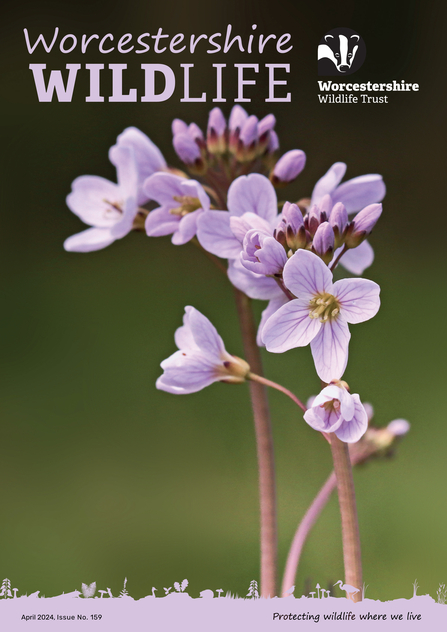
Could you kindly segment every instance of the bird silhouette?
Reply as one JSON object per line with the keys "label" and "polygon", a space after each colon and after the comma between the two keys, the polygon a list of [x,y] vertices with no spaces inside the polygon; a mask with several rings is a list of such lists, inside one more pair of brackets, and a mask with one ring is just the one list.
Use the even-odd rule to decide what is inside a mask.
{"label": "bird silhouette", "polygon": [[334,586],[338,584],[340,585],[340,589],[346,592],[349,598],[360,591],[360,589],[347,584],[342,584],[342,580],[338,580],[334,585]]}

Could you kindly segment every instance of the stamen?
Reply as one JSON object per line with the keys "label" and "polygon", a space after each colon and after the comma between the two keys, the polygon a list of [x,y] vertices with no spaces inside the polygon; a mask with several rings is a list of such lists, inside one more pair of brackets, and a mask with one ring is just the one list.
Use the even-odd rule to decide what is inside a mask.
{"label": "stamen", "polygon": [[313,319],[319,318],[322,323],[335,319],[340,312],[340,305],[335,296],[326,292],[323,292],[316,295],[311,299],[309,301],[309,317]]}
{"label": "stamen", "polygon": [[189,196],[173,196],[173,200],[180,203],[180,206],[170,209],[170,214],[179,216],[183,217],[189,213],[201,208],[201,204],[200,199]]}

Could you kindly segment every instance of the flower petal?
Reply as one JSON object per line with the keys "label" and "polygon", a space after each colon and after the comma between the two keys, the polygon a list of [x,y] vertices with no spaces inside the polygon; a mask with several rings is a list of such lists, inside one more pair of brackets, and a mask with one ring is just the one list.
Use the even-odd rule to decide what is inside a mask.
{"label": "flower petal", "polygon": [[87,224],[98,227],[108,227],[121,220],[121,215],[120,211],[113,208],[110,204],[122,204],[124,197],[123,192],[117,184],[113,183],[106,179],[98,176],[82,176],[75,179],[72,184],[72,192],[66,197],[66,202],[71,211],[79,217]]}
{"label": "flower petal", "polygon": [[300,249],[289,259],[284,268],[283,276],[286,287],[294,293],[294,295],[303,300],[309,300],[319,293],[324,292],[332,293],[332,274],[329,269],[318,256],[311,252]]}
{"label": "flower petal", "polygon": [[323,410],[318,406],[314,405],[304,413],[304,420],[314,429],[321,432],[333,432],[337,430],[343,422],[342,417],[333,411],[328,412]]}
{"label": "flower petal", "polygon": [[[366,268],[367,268],[374,262],[374,252],[369,242],[365,240],[356,248],[348,250],[342,257],[339,264],[351,273],[357,275],[362,274]],[[341,251],[341,248],[334,253],[334,260]]]}
{"label": "flower petal", "polygon": [[197,230],[197,221],[200,215],[204,213],[203,209],[198,209],[190,213],[189,213],[182,218],[181,219],[178,225],[178,230],[174,234],[172,238],[172,243],[176,245],[182,245],[186,243],[192,239],[195,235]]}
{"label": "flower petal", "polygon": [[284,293],[273,278],[257,274],[250,271],[243,267],[239,259],[230,261],[228,269],[228,277],[233,285],[253,299],[264,300],[279,299],[286,295]]}
{"label": "flower petal", "polygon": [[317,319],[310,318],[309,311],[308,302],[296,299],[289,302],[278,310],[269,318],[264,327],[262,334],[262,339],[268,351],[276,353],[280,353],[296,347],[305,346],[315,338],[322,327],[322,323]]}
{"label": "flower petal", "polygon": [[148,178],[145,182],[143,188],[145,193],[149,199],[157,201],[160,205],[164,206],[173,207],[178,206],[178,202],[173,199],[173,196],[181,196],[185,195],[182,183],[186,180],[183,178],[169,173],[157,172]]}
{"label": "flower petal", "polygon": [[[146,179],[155,172],[165,169],[167,165],[163,156],[158,148],[145,134],[135,127],[127,127],[118,137],[116,146],[129,147],[133,149],[136,164],[138,181],[138,196],[137,200],[139,205],[144,204],[149,198],[143,191],[142,187]],[[108,155],[112,163],[118,168],[118,166],[115,162],[115,157],[111,150]]]}
{"label": "flower petal", "polygon": [[332,193],[342,179],[346,171],[346,163],[338,162],[333,164],[323,177],[317,182],[313,190],[312,194],[310,207],[316,204],[318,205],[322,198],[327,194],[332,194]]}
{"label": "flower petal", "polygon": [[359,323],[370,319],[378,312],[380,305],[380,286],[371,280],[356,278],[358,279],[349,279],[343,279],[336,282],[333,287],[333,293],[340,303],[341,313],[348,323]]}
{"label": "flower petal", "polygon": [[189,306],[184,308],[188,318],[188,324],[195,342],[199,349],[209,357],[213,357],[217,363],[221,362],[223,357],[229,356],[225,349],[222,339],[213,325],[203,314],[193,307]]}
{"label": "flower petal", "polygon": [[230,226],[230,214],[225,211],[216,211],[212,210],[205,213],[199,218],[197,226],[197,236],[202,247],[209,252],[223,258],[234,259],[239,256],[242,247],[238,239],[234,236]]}
{"label": "flower petal", "polygon": [[358,394],[354,394],[352,397],[355,407],[355,411],[351,421],[344,420],[335,433],[339,439],[347,443],[352,443],[358,441],[366,431],[368,426],[368,419],[366,411],[361,402]]}
{"label": "flower petal", "polygon": [[371,204],[381,202],[386,194],[386,188],[381,175],[377,174],[368,174],[354,178],[343,183],[334,191],[332,195],[333,203],[342,202],[348,213],[358,211]]}
{"label": "flower petal", "polygon": [[219,380],[219,376],[216,370],[216,366],[212,361],[199,351],[179,350],[161,363],[164,373],[158,379],[156,383],[158,389],[177,394],[186,394],[196,392],[204,388],[214,382]]}
{"label": "flower petal", "polygon": [[170,213],[170,208],[163,206],[150,212],[145,221],[145,227],[147,235],[152,237],[168,235],[174,233],[178,228],[180,220],[180,217]]}
{"label": "flower petal", "polygon": [[82,232],[74,235],[65,240],[64,247],[66,251],[75,252],[89,252],[102,249],[114,242],[116,238],[111,233],[110,229],[104,228],[90,228]]}
{"label": "flower petal", "polygon": [[231,215],[235,215],[240,216],[247,212],[251,212],[256,214],[270,222],[274,221],[277,216],[277,200],[274,188],[270,181],[264,176],[260,174],[254,173],[247,176],[241,176],[234,181],[231,185],[228,192],[228,207]]}
{"label": "flower petal", "polygon": [[346,368],[348,357],[348,349],[350,337],[350,333],[347,323],[340,315],[337,320],[327,321],[321,328],[318,334],[311,342],[311,348],[317,373],[321,380],[328,383],[333,379],[340,379]]}
{"label": "flower petal", "polygon": [[128,146],[113,145],[109,151],[109,159],[115,166],[117,170],[117,178],[120,189],[123,191],[125,197],[131,196],[136,198],[138,189],[138,175],[136,161],[134,152],[132,148]]}
{"label": "flower petal", "polygon": [[263,310],[260,322],[257,333],[257,342],[258,346],[262,347],[265,345],[262,341],[262,332],[265,324],[270,317],[281,307],[285,304],[289,302],[289,300],[285,294],[281,290],[281,295],[277,298],[270,300],[267,307]]}

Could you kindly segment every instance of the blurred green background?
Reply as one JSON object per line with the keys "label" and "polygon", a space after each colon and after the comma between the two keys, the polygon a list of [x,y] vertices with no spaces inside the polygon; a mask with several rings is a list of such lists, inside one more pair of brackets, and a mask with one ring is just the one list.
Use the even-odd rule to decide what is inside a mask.
{"label": "blurred green background", "polygon": [[[154,389],[160,362],[175,350],[173,333],[181,323],[184,305],[192,304],[216,325],[230,353],[243,354],[230,285],[192,246],[173,247],[168,238],[152,239],[134,233],[97,254],[65,254],[62,240],[84,227],[64,204],[73,178],[86,173],[116,178],[106,153],[124,127],[135,125],[152,137],[171,165],[179,165],[171,145],[170,122],[176,116],[205,127],[215,87],[211,63],[227,63],[225,115],[229,114],[235,94],[233,63],[291,63],[290,87],[293,102],[268,106],[265,70],[246,109],[260,117],[273,110],[283,151],[298,147],[308,154],[306,170],[280,197],[294,199],[309,195],[315,182],[335,160],[347,162],[347,177],[382,172],[388,188],[382,217],[371,239],[377,258],[365,275],[382,286],[382,309],[372,321],[353,327],[346,381],[376,408],[375,422],[381,426],[400,416],[413,424],[395,460],[371,464],[355,473],[367,597],[384,600],[412,596],[412,583],[417,577],[421,592],[435,595],[439,582],[447,582],[446,419],[444,396],[446,370],[445,191],[445,97],[444,8],[423,2],[383,3],[280,2],[180,3],[48,2],[6,4],[0,28],[2,67],[2,164],[0,252],[2,281],[0,410],[1,414],[0,573],[22,592],[55,595],[94,581],[118,594],[127,576],[129,594],[138,598],[188,577],[191,596],[208,587],[246,594],[250,580],[259,577],[257,476],[253,429],[247,387],[218,384],[191,396],[177,397]],[[292,33],[293,54],[152,55],[27,54],[22,29],[51,37],[57,25],[63,34],[149,32],[212,34],[230,23],[236,33],[251,33],[251,24],[258,24],[258,33]],[[178,71],[176,94],[167,103],[85,103],[88,80],[81,74],[72,103],[38,103],[29,62],[63,69],[65,63],[129,63],[128,87],[142,87],[140,63],[195,63],[192,92],[208,91],[208,103],[180,104],[183,82]],[[297,523],[331,469],[329,449],[289,401],[276,392],[270,394],[276,449],[281,569]],[[324,32],[339,26],[354,28],[364,37],[368,51],[365,65],[352,79],[368,81],[404,80],[421,83],[418,94],[390,93],[388,105],[320,105],[317,100],[316,47]],[[344,578],[337,501],[332,498],[305,547],[295,594],[301,595],[307,582],[324,586]],[[263,352],[266,375],[286,385],[304,400],[319,389],[308,347],[277,356]]]}

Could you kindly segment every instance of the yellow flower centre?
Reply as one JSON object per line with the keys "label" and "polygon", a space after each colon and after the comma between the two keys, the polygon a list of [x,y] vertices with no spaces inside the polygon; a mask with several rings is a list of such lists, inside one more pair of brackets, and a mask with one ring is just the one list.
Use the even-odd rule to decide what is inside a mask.
{"label": "yellow flower centre", "polygon": [[340,311],[340,304],[336,298],[336,297],[328,293],[324,292],[318,294],[311,299],[309,303],[310,312],[309,313],[310,318],[314,319],[318,319],[323,323],[336,319]]}
{"label": "yellow flower centre", "polygon": [[174,200],[179,203],[179,206],[174,208],[170,209],[170,213],[178,216],[183,217],[188,214],[202,207],[200,200],[196,197],[186,196],[173,196]]}

